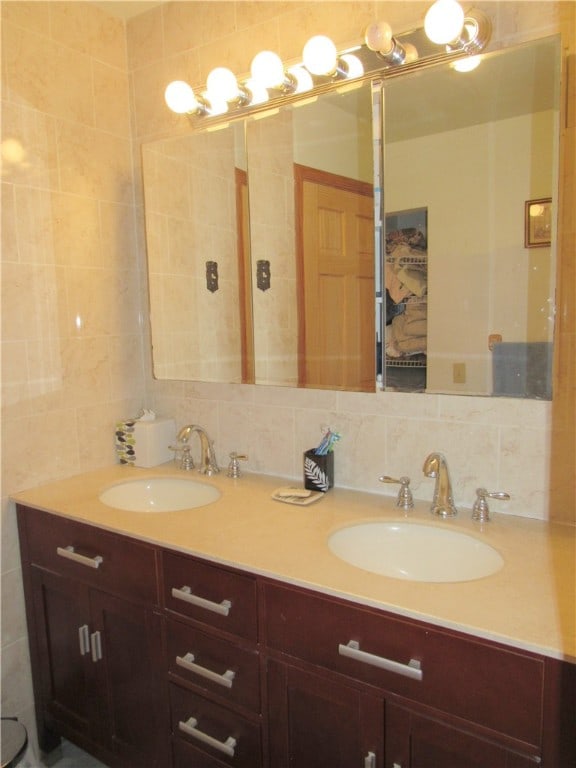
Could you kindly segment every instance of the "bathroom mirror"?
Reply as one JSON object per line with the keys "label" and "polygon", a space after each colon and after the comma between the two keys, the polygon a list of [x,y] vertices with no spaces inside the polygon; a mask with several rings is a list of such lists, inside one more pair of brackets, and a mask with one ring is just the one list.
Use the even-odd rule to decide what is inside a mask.
{"label": "bathroom mirror", "polygon": [[[447,64],[382,80],[382,90],[368,82],[343,93],[336,88],[310,103],[292,104],[259,119],[238,119],[219,130],[194,133],[143,145],[143,159],[154,372],[157,378],[256,383],[370,391],[378,389],[550,398],[553,333],[559,72],[559,46],[556,38],[486,55],[474,72],[458,73]],[[323,205],[318,194],[332,190],[356,200],[351,204],[361,269],[353,276],[322,271],[319,258],[311,273],[306,253],[325,253],[336,265],[346,218],[331,198]],[[533,248],[525,245],[525,202],[545,201],[552,229]],[[383,211],[373,215],[374,147],[383,144]],[[418,339],[408,355],[402,341],[413,327]],[[346,371],[337,353],[349,342],[350,371]],[[381,244],[387,256],[374,259],[374,242]],[[315,213],[309,214],[308,200],[316,200]],[[312,321],[327,320],[310,331]],[[372,133],[382,125],[383,137]]]}
{"label": "bathroom mirror", "polygon": [[251,311],[250,254],[244,126],[238,123],[223,130],[213,132],[200,132],[143,145],[143,159],[150,312],[154,374],[159,379],[247,382],[253,381],[253,341]]}
{"label": "bathroom mirror", "polygon": [[[559,42],[552,38],[481,57],[479,66],[471,72],[459,72],[451,65],[417,72],[384,82],[384,152],[383,179],[386,231],[384,336],[386,340],[382,380],[385,389],[544,398],[551,398],[555,268],[555,232],[551,228],[557,188],[559,95]],[[530,199],[547,215],[536,247],[530,247],[525,238]]]}
{"label": "bathroom mirror", "polygon": [[[368,391],[375,389],[375,340],[374,307],[375,279],[371,85],[366,81],[350,89],[328,93],[311,102],[282,108],[277,114],[246,122],[252,266],[257,275],[253,294],[255,369],[257,383]],[[258,279],[258,267],[264,263],[270,281],[264,286]]]}

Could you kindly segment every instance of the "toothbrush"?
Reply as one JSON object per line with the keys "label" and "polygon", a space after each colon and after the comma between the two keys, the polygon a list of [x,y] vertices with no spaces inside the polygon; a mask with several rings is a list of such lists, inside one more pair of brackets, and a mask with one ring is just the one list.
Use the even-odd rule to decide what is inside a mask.
{"label": "toothbrush", "polygon": [[334,447],[334,443],[341,439],[341,434],[333,432],[329,429],[328,429],[318,447],[316,448],[315,453],[317,455],[325,455],[330,452],[332,452]]}

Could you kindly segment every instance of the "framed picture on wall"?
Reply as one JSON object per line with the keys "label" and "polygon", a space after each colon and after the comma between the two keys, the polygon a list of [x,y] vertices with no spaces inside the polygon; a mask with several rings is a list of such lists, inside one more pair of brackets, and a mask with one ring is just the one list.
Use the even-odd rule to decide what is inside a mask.
{"label": "framed picture on wall", "polygon": [[540,198],[542,199],[529,200],[525,202],[525,247],[527,248],[551,246],[551,234],[552,212],[551,198]]}

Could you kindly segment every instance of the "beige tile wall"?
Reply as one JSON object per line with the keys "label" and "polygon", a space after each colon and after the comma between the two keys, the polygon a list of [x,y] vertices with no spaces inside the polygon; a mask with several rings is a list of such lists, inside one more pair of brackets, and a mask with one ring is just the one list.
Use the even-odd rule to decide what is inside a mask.
{"label": "beige tile wall", "polygon": [[143,403],[142,298],[133,205],[133,174],[125,25],[90,4],[79,2],[2,2],[2,560],[2,714],[20,716],[32,731],[32,699],[14,510],[5,499],[10,492],[113,462],[113,422],[138,410]]}
{"label": "beige tile wall", "polygon": [[[413,475],[417,495],[430,497],[432,482],[421,477],[422,460],[430,449],[447,453],[455,480],[457,501],[469,504],[477,484],[511,491],[510,512],[538,517],[548,516],[552,427],[557,432],[566,453],[573,449],[574,431],[565,425],[574,407],[574,289],[563,288],[559,338],[563,352],[571,350],[571,370],[562,368],[559,411],[545,403],[468,398],[390,394],[370,395],[262,387],[166,383],[152,381],[148,340],[139,154],[140,141],[185,132],[186,123],[165,110],[162,95],[165,84],[176,77],[202,84],[213,65],[226,63],[239,73],[245,71],[254,52],[272,46],[286,59],[296,56],[309,35],[325,31],[340,44],[357,39],[370,19],[385,15],[397,30],[421,21],[428,2],[176,2],[151,11],[125,25],[93,6],[82,2],[2,2],[2,714],[20,715],[32,730],[33,717],[14,513],[6,498],[10,492],[113,462],[113,422],[148,404],[181,422],[199,421],[215,436],[221,461],[234,448],[250,454],[249,469],[299,477],[301,451],[319,440],[321,423],[338,427],[344,435],[337,456],[337,484],[381,492],[376,479],[383,472]],[[573,22],[568,6],[551,2],[480,3],[494,19],[496,46],[553,33]],[[564,471],[555,483],[562,510],[574,510]],[[574,114],[570,116],[565,166],[574,169]],[[574,218],[563,233],[564,254],[574,253]],[[566,173],[563,184],[571,197],[564,216],[574,209],[573,174]],[[566,286],[573,275],[573,261],[561,262]]]}

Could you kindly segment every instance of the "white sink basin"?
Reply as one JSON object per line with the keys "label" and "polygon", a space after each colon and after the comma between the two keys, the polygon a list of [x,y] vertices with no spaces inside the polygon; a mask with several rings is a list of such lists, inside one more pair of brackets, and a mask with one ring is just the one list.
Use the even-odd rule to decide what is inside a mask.
{"label": "white sink basin", "polygon": [[504,565],[503,559],[495,549],[472,536],[436,526],[413,523],[379,521],[351,526],[335,532],[328,539],[329,548],[336,556],[350,564],[367,571],[399,579],[423,582],[457,582],[479,579],[499,571]]}
{"label": "white sink basin", "polygon": [[137,512],[169,512],[200,507],[216,501],[220,496],[219,490],[212,485],[185,478],[142,478],[123,482],[109,487],[100,494],[99,499],[108,506],[118,509]]}

